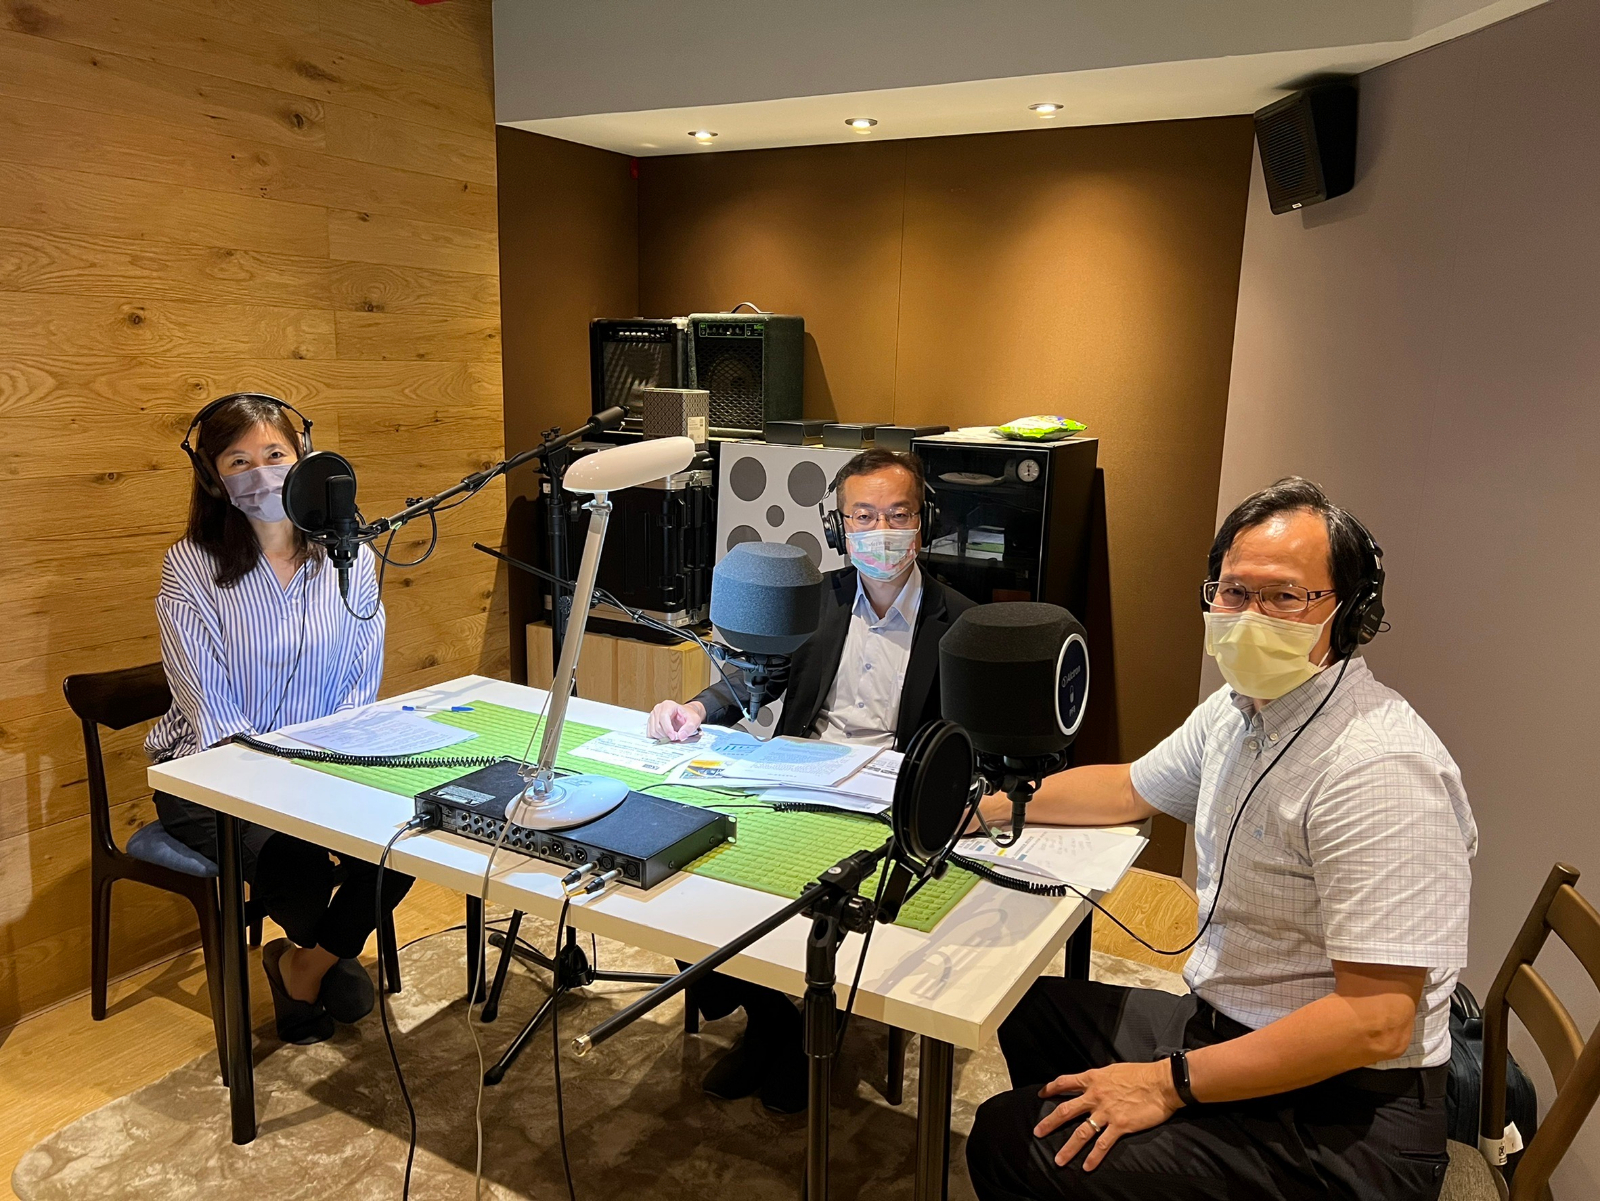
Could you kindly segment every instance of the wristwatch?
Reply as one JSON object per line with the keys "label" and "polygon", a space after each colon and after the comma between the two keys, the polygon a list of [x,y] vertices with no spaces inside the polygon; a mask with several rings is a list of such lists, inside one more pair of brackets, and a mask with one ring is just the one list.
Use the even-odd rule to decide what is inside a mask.
{"label": "wristwatch", "polygon": [[1186,1050],[1180,1050],[1169,1056],[1174,1088],[1184,1106],[1191,1107],[1199,1104],[1191,1089],[1189,1069]]}

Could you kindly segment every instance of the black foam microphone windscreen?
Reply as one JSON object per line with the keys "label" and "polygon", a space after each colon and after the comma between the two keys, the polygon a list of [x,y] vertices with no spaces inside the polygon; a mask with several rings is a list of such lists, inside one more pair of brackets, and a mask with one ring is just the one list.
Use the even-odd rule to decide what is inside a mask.
{"label": "black foam microphone windscreen", "polygon": [[713,570],[710,619],[720,638],[734,649],[753,654],[790,655],[816,632],[821,609],[822,575],[803,549],[783,543],[748,542],[735,545]]}
{"label": "black foam microphone windscreen", "polygon": [[976,606],[964,612],[944,636],[939,645],[942,716],[963,725],[979,753],[1025,759],[1056,754],[1071,745],[1081,724],[1088,688],[1088,660],[1085,630],[1069,611],[1056,605],[1032,602],[1007,602]]}

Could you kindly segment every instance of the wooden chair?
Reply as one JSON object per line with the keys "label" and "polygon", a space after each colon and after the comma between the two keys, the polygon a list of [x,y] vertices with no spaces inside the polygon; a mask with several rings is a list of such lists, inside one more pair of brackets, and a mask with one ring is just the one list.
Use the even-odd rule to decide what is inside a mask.
{"label": "wooden chair", "polygon": [[[1568,947],[1600,988],[1600,915],[1574,887],[1580,872],[1564,864],[1555,864],[1500,969],[1483,1008],[1484,1050],[1479,1146],[1484,1156],[1475,1164],[1454,1145],[1442,1197],[1469,1201],[1549,1201],[1549,1179],[1600,1096],[1600,1027],[1584,1041],[1568,1011],[1533,964],[1551,932]],[[1535,1135],[1528,1142],[1509,1189],[1498,1167],[1504,1163],[1508,1014],[1513,1011],[1529,1031],[1549,1067],[1557,1092]]]}
{"label": "wooden chair", "polygon": [[[68,676],[62,685],[70,707],[82,722],[89,793],[92,916],[91,1013],[96,1022],[105,1018],[109,963],[112,887],[118,880],[131,880],[182,896],[194,906],[197,915],[223,1082],[227,1082],[217,865],[168,834],[158,821],[136,830],[119,850],[112,832],[110,805],[99,727],[119,730],[161,716],[171,707],[171,694],[160,662],[113,671]],[[387,992],[400,992],[398,954],[392,920],[387,914],[379,926],[379,952],[384,958]],[[263,912],[253,904],[247,907],[251,946],[261,945]]]}

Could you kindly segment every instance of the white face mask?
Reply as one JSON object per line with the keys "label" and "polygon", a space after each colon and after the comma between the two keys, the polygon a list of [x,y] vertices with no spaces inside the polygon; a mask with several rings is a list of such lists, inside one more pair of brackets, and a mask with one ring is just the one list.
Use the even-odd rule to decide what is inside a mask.
{"label": "white face mask", "polygon": [[286,516],[282,498],[284,481],[292,463],[268,465],[223,477],[223,483],[232,503],[248,517],[268,523],[282,521]]}
{"label": "white face mask", "polygon": [[918,530],[899,530],[891,528],[852,532],[846,534],[850,560],[861,574],[876,580],[892,580],[903,572],[912,556]]}
{"label": "white face mask", "polygon": [[1216,659],[1224,679],[1240,695],[1267,702],[1282,697],[1319,673],[1325,665],[1313,663],[1309,657],[1327,623],[1301,623],[1248,610],[1237,613],[1206,612],[1206,651]]}

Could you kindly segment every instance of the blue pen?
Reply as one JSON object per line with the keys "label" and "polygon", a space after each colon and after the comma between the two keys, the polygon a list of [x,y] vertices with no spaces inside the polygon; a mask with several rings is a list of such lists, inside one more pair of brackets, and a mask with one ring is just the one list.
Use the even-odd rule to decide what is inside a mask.
{"label": "blue pen", "polygon": [[428,708],[409,705],[402,705],[402,711],[411,712],[446,712],[457,713],[474,712],[473,707],[457,705],[446,708]]}

